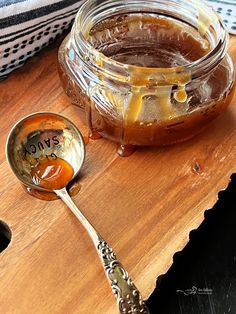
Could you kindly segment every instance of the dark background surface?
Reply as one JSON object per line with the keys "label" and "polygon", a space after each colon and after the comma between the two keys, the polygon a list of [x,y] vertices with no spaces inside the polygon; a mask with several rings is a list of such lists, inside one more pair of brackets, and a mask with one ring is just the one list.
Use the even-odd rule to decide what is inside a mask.
{"label": "dark background surface", "polygon": [[173,260],[173,264],[167,273],[157,279],[157,287],[147,302],[151,314],[221,314],[236,313],[236,175],[232,175],[230,184],[226,190],[219,193],[219,199],[213,208],[205,211],[205,219],[198,229],[191,232],[189,242],[183,250],[175,254]]}

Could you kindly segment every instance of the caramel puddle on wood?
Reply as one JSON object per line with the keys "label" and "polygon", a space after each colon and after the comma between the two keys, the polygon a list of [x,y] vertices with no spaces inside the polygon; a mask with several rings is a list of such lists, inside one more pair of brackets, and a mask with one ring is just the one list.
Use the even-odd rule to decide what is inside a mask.
{"label": "caramel puddle on wood", "polygon": [[[47,201],[53,201],[59,199],[59,197],[53,192],[40,191],[32,188],[31,187],[27,187],[23,185],[22,185],[24,189],[27,193],[36,198]],[[82,187],[79,182],[73,180],[69,185],[68,187],[68,191],[69,195],[73,197],[77,195],[80,191]]]}

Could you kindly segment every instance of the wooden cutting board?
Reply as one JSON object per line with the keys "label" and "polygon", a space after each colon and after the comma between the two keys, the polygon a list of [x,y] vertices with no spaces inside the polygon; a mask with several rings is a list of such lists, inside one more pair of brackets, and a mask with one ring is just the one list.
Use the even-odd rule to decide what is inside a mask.
{"label": "wooden cutting board", "polygon": [[[173,254],[183,248],[188,241],[189,232],[198,227],[204,218],[204,212],[216,202],[218,192],[227,186],[231,175],[236,169],[235,159],[236,153],[236,94],[229,109],[203,133],[191,140],[181,144],[163,148],[141,148],[128,158],[121,158],[116,153],[116,145],[103,139],[88,142],[86,161],[80,176],[81,191],[73,198],[84,213],[114,249],[144,297],[148,297],[154,288],[157,276],[166,272],[172,263]],[[7,164],[4,151],[7,136],[12,126],[22,117],[36,111],[49,111],[59,113],[71,119],[85,134],[87,131],[80,121],[77,108],[71,105],[62,89],[57,72],[57,43],[40,53],[8,78],[0,83],[0,123],[1,127],[0,140],[0,219],[8,224],[12,232],[12,239],[7,249],[0,254],[0,313],[49,313],[110,314],[117,313],[117,306],[90,238],[80,224],[60,200],[50,202],[39,200],[25,193]],[[230,41],[230,51],[236,64],[236,36]]]}

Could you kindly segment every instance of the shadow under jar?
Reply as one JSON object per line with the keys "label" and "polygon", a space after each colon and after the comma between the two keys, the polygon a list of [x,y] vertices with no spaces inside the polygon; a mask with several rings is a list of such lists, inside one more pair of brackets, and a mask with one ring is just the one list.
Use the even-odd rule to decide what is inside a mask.
{"label": "shadow under jar", "polygon": [[118,154],[126,156],[132,152],[132,148],[137,145],[167,145],[188,139],[201,131],[227,107],[233,96],[234,69],[231,59],[227,52],[228,35],[221,21],[212,9],[199,1],[155,0],[140,1],[136,0],[125,1],[119,0],[96,1],[87,0],[78,12],[71,32],[64,40],[59,50],[59,73],[64,88],[72,103],[78,106],[81,110],[81,116],[90,129],[92,138],[98,134],[119,144]]}

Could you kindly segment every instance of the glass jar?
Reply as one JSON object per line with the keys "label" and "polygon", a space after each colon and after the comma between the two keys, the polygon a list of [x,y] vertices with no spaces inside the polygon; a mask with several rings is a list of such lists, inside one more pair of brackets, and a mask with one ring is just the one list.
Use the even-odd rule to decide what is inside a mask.
{"label": "glass jar", "polygon": [[167,145],[188,139],[203,130],[213,120],[220,115],[230,102],[233,95],[234,70],[231,59],[227,52],[228,40],[228,35],[222,22],[212,9],[202,2],[186,0],[179,1],[175,0],[138,0],[107,0],[103,1],[87,0],[80,9],[77,15],[71,32],[64,40],[59,50],[59,73],[64,88],[72,103],[78,106],[81,110],[81,117],[90,129],[92,138],[98,135],[119,143],[119,155],[128,155],[136,145]]}

